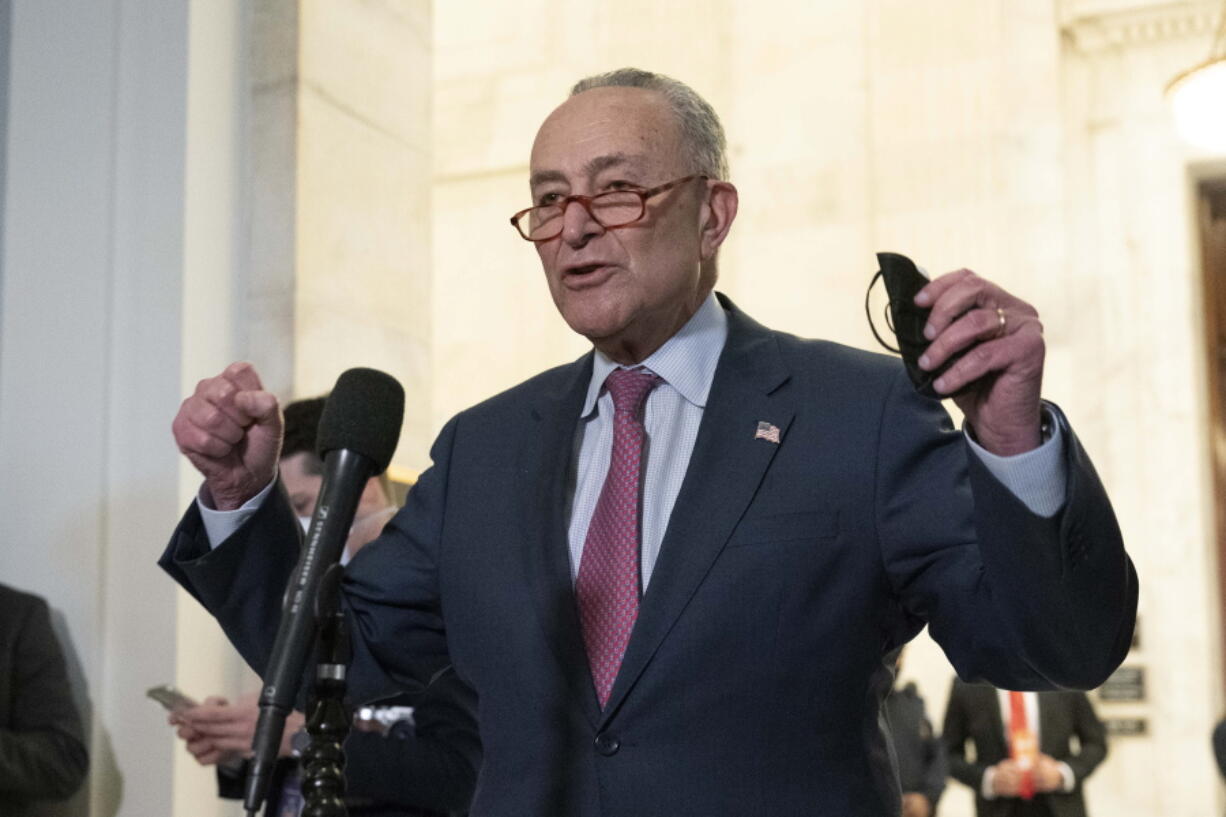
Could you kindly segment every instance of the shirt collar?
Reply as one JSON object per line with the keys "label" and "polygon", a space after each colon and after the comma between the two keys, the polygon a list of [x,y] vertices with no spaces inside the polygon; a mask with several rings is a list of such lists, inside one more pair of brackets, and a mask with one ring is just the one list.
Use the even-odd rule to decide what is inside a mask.
{"label": "shirt collar", "polygon": [[[658,375],[686,400],[698,408],[704,408],[711,388],[717,364],[728,334],[727,317],[712,291],[685,325],[640,365]],[[580,417],[587,417],[594,411],[606,377],[620,365],[595,349],[591,377]]]}

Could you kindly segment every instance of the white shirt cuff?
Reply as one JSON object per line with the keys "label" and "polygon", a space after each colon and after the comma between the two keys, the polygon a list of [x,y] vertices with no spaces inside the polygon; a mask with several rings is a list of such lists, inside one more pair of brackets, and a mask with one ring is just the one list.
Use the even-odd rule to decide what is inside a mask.
{"label": "white shirt cuff", "polygon": [[258,510],[271,492],[276,481],[275,477],[268,485],[239,508],[229,511],[220,511],[209,507],[205,500],[203,486],[198,493],[196,503],[200,513],[210,548],[214,548],[228,538]]}
{"label": "white shirt cuff", "polygon": [[1060,424],[1044,406],[1044,421],[1051,434],[1037,449],[1011,456],[999,456],[987,451],[974,440],[964,425],[964,434],[971,448],[991,473],[1037,516],[1052,517],[1064,506],[1067,477],[1064,461],[1064,444]]}
{"label": "white shirt cuff", "polygon": [[1076,785],[1076,780],[1072,769],[1066,762],[1058,762],[1058,767],[1062,777],[1062,784],[1061,791],[1065,793],[1072,793]]}
{"label": "white shirt cuff", "polygon": [[980,793],[983,799],[988,800],[993,800],[997,798],[993,788],[995,769],[989,766],[985,771],[981,782]]}

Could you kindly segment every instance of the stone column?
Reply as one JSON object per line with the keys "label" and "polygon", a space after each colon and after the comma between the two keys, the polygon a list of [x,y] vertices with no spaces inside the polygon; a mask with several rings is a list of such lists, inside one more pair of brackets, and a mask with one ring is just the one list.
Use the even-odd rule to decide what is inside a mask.
{"label": "stone column", "polygon": [[[252,278],[247,319],[250,347],[268,361],[267,384],[285,396],[309,396],[329,390],[340,372],[354,366],[370,366],[392,373],[405,387],[408,400],[403,434],[395,463],[414,471],[425,465],[432,433],[430,372],[431,305],[430,206],[431,140],[431,4],[426,0],[392,0],[360,4],[302,0],[275,0],[258,5],[254,18],[252,98]],[[279,358],[276,349],[292,348],[290,359]]]}

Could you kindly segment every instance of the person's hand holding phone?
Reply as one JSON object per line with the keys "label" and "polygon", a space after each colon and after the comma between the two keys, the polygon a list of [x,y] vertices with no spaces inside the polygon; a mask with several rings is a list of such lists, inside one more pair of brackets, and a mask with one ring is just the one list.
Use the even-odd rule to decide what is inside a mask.
{"label": "person's hand holding phone", "polygon": [[[231,758],[250,756],[252,741],[258,716],[258,694],[252,693],[241,696],[232,704],[222,697],[210,697],[201,704],[171,714],[171,723],[178,726],[177,734],[186,742],[187,749],[201,765],[213,765]],[[293,734],[303,728],[306,719],[300,712],[291,712],[287,718],[279,752],[279,757],[288,757],[290,753],[290,740]]]}

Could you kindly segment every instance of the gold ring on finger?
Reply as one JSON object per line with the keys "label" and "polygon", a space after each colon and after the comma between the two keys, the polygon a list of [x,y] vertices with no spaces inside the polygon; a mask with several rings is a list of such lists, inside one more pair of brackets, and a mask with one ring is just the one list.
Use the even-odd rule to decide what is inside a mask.
{"label": "gold ring on finger", "polygon": [[998,307],[995,309],[998,319],[998,324],[997,337],[1004,337],[1007,331],[1007,321],[1006,314],[1003,308]]}

